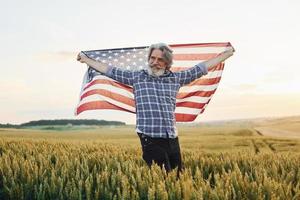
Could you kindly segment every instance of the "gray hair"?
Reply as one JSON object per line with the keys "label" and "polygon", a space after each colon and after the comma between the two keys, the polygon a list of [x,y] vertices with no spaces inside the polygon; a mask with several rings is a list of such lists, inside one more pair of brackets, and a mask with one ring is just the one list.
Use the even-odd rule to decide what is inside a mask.
{"label": "gray hair", "polygon": [[163,60],[167,63],[167,70],[169,70],[170,69],[173,62],[173,54],[171,49],[167,44],[163,43],[156,43],[158,44],[153,44],[149,47],[148,56],[148,62],[149,60],[153,50],[158,49],[162,51],[162,56]]}

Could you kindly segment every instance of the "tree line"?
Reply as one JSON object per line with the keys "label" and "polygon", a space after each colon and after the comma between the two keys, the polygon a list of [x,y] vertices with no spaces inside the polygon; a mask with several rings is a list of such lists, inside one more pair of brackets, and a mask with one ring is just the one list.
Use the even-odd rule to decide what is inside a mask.
{"label": "tree line", "polygon": [[21,125],[12,124],[6,123],[8,124],[0,124],[0,128],[19,128],[33,126],[46,126],[65,125],[93,125],[100,126],[111,125],[115,125],[119,126],[122,125],[126,125],[124,122],[116,121],[97,120],[91,119],[80,119],[76,120],[66,119],[58,119],[56,120],[44,120],[30,121],[25,123],[19,124]]}

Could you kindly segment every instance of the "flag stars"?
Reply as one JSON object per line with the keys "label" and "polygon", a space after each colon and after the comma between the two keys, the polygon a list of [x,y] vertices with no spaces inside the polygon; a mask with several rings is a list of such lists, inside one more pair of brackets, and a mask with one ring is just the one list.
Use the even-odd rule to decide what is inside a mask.
{"label": "flag stars", "polygon": [[110,66],[116,66],[125,69],[133,70],[134,71],[144,69],[148,64],[147,58],[148,56],[148,48],[144,49],[128,49],[106,50],[102,50],[91,52],[87,52],[88,56],[99,62],[105,63]]}

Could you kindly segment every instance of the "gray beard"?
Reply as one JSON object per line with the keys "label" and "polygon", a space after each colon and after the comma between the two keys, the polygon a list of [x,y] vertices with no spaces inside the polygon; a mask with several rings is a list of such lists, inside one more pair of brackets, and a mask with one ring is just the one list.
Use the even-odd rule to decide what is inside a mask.
{"label": "gray beard", "polygon": [[147,68],[148,74],[154,76],[154,77],[158,77],[164,74],[165,73],[165,69],[158,69],[154,67],[148,66]]}

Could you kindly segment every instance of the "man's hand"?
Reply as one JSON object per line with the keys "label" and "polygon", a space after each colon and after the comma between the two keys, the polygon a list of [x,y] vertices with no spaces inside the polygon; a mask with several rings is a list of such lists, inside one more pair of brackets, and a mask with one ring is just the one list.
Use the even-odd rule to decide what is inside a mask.
{"label": "man's hand", "polygon": [[77,61],[79,61],[79,62],[87,64],[88,66],[93,68],[98,71],[102,73],[106,73],[108,69],[108,65],[104,63],[96,61],[92,59],[91,59],[82,52],[80,52],[77,56]]}
{"label": "man's hand", "polygon": [[86,61],[88,58],[84,53],[80,52],[77,56],[77,61],[78,61],[82,63],[86,63]]}
{"label": "man's hand", "polygon": [[227,54],[231,56],[232,56],[235,51],[235,50],[231,45],[228,49],[221,53],[222,54]]}

